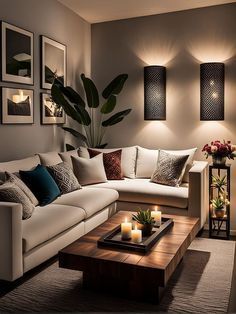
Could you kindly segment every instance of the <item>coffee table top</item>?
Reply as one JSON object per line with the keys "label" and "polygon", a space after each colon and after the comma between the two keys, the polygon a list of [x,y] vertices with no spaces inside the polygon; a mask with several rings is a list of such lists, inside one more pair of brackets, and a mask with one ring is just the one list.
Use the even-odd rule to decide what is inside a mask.
{"label": "coffee table top", "polygon": [[90,271],[95,262],[97,267],[99,263],[109,265],[110,271],[112,271],[112,267],[123,266],[130,271],[134,271],[134,266],[136,272],[145,270],[145,275],[156,276],[158,273],[158,284],[164,286],[175,269],[190,244],[199,230],[200,223],[198,218],[173,215],[162,215],[165,217],[174,219],[174,225],[146,254],[142,253],[118,249],[102,248],[97,248],[97,240],[103,235],[107,233],[121,223],[124,219],[132,216],[132,212],[120,211],[110,218],[105,222],[90,232],[63,249],[59,253],[59,263],[60,267],[83,271]]}

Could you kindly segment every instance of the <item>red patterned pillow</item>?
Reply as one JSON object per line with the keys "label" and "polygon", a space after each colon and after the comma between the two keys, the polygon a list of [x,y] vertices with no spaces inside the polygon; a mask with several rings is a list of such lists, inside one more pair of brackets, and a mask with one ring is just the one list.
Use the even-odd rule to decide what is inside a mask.
{"label": "red patterned pillow", "polygon": [[[119,150],[107,153],[103,153],[103,161],[106,174],[108,180],[119,180],[123,179],[123,175],[121,169],[121,155],[122,151],[121,149]],[[89,153],[91,159],[99,154],[101,154],[101,152],[87,148]]]}

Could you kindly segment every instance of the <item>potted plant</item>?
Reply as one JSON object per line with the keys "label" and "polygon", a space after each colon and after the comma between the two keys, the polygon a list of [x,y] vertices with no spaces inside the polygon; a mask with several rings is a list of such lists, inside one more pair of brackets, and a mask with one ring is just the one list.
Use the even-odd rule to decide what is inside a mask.
{"label": "potted plant", "polygon": [[212,175],[212,182],[211,187],[216,189],[218,190],[218,194],[224,194],[225,192],[225,187],[227,186],[226,179],[226,175],[221,178],[220,176],[216,176]]}
{"label": "potted plant", "polygon": [[153,217],[152,218],[150,209],[146,210],[140,210],[142,209],[138,210],[137,214],[133,214],[132,216],[133,220],[135,220],[137,224],[137,228],[140,230],[142,230],[142,234],[143,236],[147,236],[151,234],[155,221]]}
{"label": "potted plant", "polygon": [[217,197],[211,201],[215,214],[216,217],[219,218],[223,218],[225,214],[225,210],[224,208],[225,204],[224,199],[223,197]]}
{"label": "potted plant", "polygon": [[[55,76],[51,90],[51,93],[53,101],[64,109],[65,113],[75,121],[79,126],[79,128],[73,128],[66,126],[61,127],[84,143],[89,147],[103,148],[108,144],[103,142],[104,136],[108,128],[122,121],[131,111],[131,109],[126,109],[110,115],[117,106],[117,98],[121,91],[128,77],[128,74],[120,74],[107,85],[100,96],[94,82],[83,74],[81,74],[82,85],[84,90],[85,98],[84,98],[76,91],[69,86],[64,87],[60,81]],[[66,146],[68,150],[74,149],[73,145],[67,144]]]}
{"label": "potted plant", "polygon": [[236,153],[234,153],[236,150],[236,145],[231,144],[231,141],[225,141],[221,142],[218,140],[214,141],[213,140],[209,146],[209,144],[205,144],[202,150],[205,154],[205,155],[207,159],[209,155],[212,156],[212,160],[214,165],[223,165],[226,163],[226,159],[234,159],[235,156],[236,158]]}

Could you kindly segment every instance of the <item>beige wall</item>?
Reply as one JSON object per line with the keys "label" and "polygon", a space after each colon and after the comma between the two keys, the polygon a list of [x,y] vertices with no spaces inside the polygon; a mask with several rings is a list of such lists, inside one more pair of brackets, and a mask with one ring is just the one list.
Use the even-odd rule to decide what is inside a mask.
{"label": "beige wall", "polygon": [[[104,87],[115,75],[122,72],[130,74],[127,84],[120,98],[120,110],[131,106],[133,111],[126,120],[110,129],[107,139],[110,147],[138,144],[145,147],[154,148],[158,147],[176,149],[198,147],[196,159],[204,159],[201,149],[204,144],[214,139],[229,139],[236,143],[236,20],[236,4],[225,5],[185,11],[97,24],[92,24],[92,75],[100,88]],[[220,122],[214,121],[200,121],[199,63],[217,61],[224,62],[226,67],[225,80],[225,120]],[[143,66],[155,64],[167,66],[167,121],[144,121]],[[232,226],[236,231],[236,160],[232,168]]]}
{"label": "beige wall", "polygon": [[[67,46],[67,70],[68,84],[75,86],[80,79],[79,75],[82,71],[90,75],[91,47],[91,29],[90,24],[86,22],[81,18],[70,10],[55,0],[0,0],[0,19],[28,30],[34,32],[34,87],[29,87],[34,89],[34,125],[0,125],[0,161],[16,159],[31,155],[37,152],[44,152],[56,149],[62,149],[64,144],[64,133],[60,127],[47,125],[40,125],[40,94],[43,90],[40,89],[40,41],[39,36],[44,35],[63,43]],[[9,84],[0,81],[0,86],[19,87],[17,84]]]}

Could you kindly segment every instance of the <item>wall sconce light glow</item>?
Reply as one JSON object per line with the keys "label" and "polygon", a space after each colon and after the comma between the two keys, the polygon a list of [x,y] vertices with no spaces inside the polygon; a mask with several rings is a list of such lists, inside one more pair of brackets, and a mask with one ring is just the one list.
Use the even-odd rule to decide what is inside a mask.
{"label": "wall sconce light glow", "polygon": [[224,64],[222,63],[215,62],[213,63],[204,63],[200,65],[200,100],[201,98],[200,107],[200,120],[224,120]]}
{"label": "wall sconce light glow", "polygon": [[148,66],[144,68],[144,120],[166,120],[166,68],[162,66]]}

